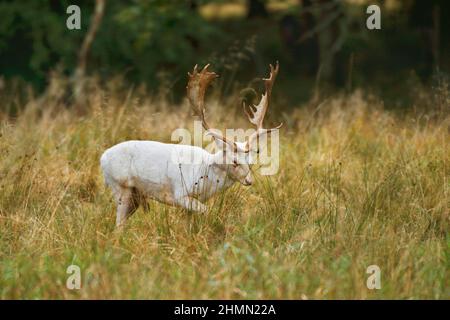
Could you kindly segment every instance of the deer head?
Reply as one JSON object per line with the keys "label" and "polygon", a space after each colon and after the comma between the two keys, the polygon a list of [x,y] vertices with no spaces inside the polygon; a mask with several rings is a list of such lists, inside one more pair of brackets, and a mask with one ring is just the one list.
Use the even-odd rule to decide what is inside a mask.
{"label": "deer head", "polygon": [[269,78],[263,79],[266,90],[261,99],[258,105],[247,106],[244,103],[244,111],[247,115],[250,122],[256,126],[256,131],[244,142],[236,142],[227,138],[210,127],[207,122],[205,115],[206,109],[204,100],[206,89],[213,80],[219,76],[216,73],[208,71],[209,63],[199,72],[196,65],[191,73],[188,73],[189,80],[187,87],[187,95],[195,115],[201,119],[203,128],[213,137],[216,144],[220,150],[217,155],[217,159],[222,159],[216,165],[227,172],[227,174],[233,181],[238,181],[244,185],[251,185],[253,180],[251,172],[250,161],[250,151],[259,152],[258,141],[261,136],[280,128],[282,124],[275,128],[269,129],[262,128],[263,121],[268,107],[274,81],[278,73],[279,67],[278,62],[274,68],[271,64]]}

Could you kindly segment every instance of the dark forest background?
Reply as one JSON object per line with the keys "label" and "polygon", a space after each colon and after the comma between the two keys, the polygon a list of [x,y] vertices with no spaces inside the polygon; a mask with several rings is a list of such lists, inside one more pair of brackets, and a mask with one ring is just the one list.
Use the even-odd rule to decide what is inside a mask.
{"label": "dark forest background", "polygon": [[[362,87],[367,91],[380,95],[392,106],[408,106],[414,98],[414,89],[417,85],[433,87],[448,76],[450,68],[449,39],[449,24],[450,2],[442,0],[391,0],[379,1],[297,0],[275,1],[253,0],[240,1],[212,0],[165,0],[87,1],[48,0],[8,1],[2,0],[0,4],[0,91],[10,86],[21,87],[32,86],[36,92],[44,92],[48,86],[51,73],[56,72],[78,81],[77,68],[81,68],[82,77],[95,76],[106,83],[113,77],[121,76],[124,82],[134,85],[144,85],[148,92],[165,92],[174,104],[183,98],[186,74],[196,62],[201,65],[209,62],[221,76],[221,94],[226,95],[248,85],[256,77],[266,74],[268,64],[278,60],[282,67],[276,95],[287,104],[293,104],[310,99],[312,95],[344,90],[349,91]],[[75,3],[81,7],[81,30],[68,30],[66,26],[66,7]],[[381,30],[366,29],[367,6],[374,3],[381,7]],[[98,27],[91,44],[85,47],[86,36],[93,25],[95,8],[103,5],[102,14],[97,17]]]}

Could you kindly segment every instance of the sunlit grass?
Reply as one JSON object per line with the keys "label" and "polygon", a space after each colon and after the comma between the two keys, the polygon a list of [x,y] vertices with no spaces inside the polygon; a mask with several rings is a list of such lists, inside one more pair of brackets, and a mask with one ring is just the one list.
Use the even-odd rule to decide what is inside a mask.
{"label": "sunlit grass", "polygon": [[[279,174],[268,177],[258,176],[256,184],[249,189],[238,185],[208,202],[212,210],[206,215],[191,214],[151,201],[149,213],[139,209],[121,232],[114,228],[114,205],[109,190],[105,189],[99,168],[99,156],[109,146],[128,139],[151,139],[169,142],[172,129],[193,124],[187,105],[178,109],[152,99],[142,99],[99,89],[89,95],[88,109],[82,115],[59,104],[41,106],[31,101],[15,120],[3,120],[0,129],[0,298],[7,298],[277,298],[298,299],[331,298],[449,298],[448,285],[449,152],[448,117],[442,116],[434,120],[415,114],[395,115],[383,109],[380,103],[358,94],[330,99],[314,113],[314,106],[304,106],[286,116],[289,120],[281,132],[281,162]],[[82,289],[70,291],[66,287],[66,269],[71,264],[80,265],[82,273]],[[368,290],[366,268],[374,264],[381,268],[381,290]],[[229,124],[247,126],[243,118],[230,119],[231,114],[213,115]]]}

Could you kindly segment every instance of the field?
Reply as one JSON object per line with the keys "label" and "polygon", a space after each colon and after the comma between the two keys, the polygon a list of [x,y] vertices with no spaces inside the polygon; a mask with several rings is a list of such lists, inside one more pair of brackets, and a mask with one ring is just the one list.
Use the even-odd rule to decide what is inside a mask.
{"label": "field", "polygon": [[[157,96],[147,96],[136,90],[123,91],[98,87],[89,94],[85,110],[66,108],[62,102],[48,100],[44,106],[34,97],[22,105],[18,102],[16,118],[1,116],[0,133],[0,299],[97,299],[143,298],[160,299],[262,299],[382,299],[446,299],[450,298],[449,285],[449,135],[448,97],[440,111],[412,108],[404,112],[393,112],[379,99],[358,91],[348,95],[337,95],[319,103],[309,103],[285,112],[270,114],[270,122],[285,121],[280,136],[280,171],[275,176],[260,176],[252,187],[235,186],[209,201],[210,211],[203,216],[150,201],[147,213],[141,207],[122,230],[115,230],[115,209],[110,191],[105,188],[99,165],[100,154],[109,146],[128,139],[141,139],[169,141],[171,132],[178,127],[192,127],[192,119],[186,102],[178,108]],[[228,102],[225,109],[212,101],[211,122],[249,128],[237,105]],[[67,267],[73,263],[81,268],[81,290],[66,289]],[[366,285],[369,265],[378,265],[381,271],[381,290],[369,290]],[[226,108],[234,108],[237,112],[225,112]]]}

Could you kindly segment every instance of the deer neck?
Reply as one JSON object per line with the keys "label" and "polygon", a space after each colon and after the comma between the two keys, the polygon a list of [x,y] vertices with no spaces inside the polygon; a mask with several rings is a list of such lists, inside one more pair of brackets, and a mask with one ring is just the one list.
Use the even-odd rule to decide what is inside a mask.
{"label": "deer neck", "polygon": [[223,152],[214,153],[210,159],[209,167],[211,173],[208,177],[211,182],[217,185],[218,189],[224,189],[230,187],[235,181],[228,176],[228,170],[229,164],[224,163],[223,156]]}

